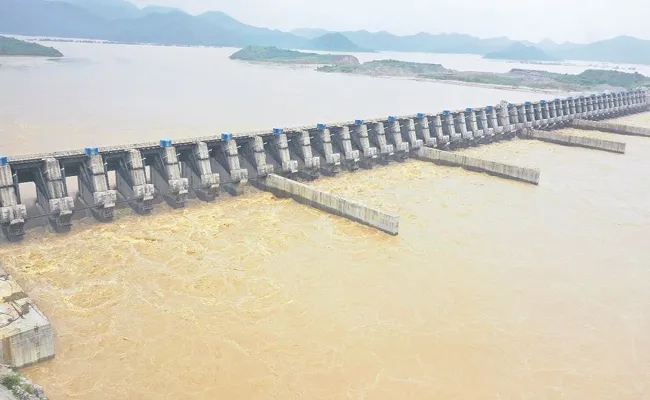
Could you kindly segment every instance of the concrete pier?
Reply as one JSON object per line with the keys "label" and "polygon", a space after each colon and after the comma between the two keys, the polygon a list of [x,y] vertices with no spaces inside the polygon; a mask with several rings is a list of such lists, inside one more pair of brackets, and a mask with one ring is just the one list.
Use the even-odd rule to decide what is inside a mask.
{"label": "concrete pier", "polygon": [[54,158],[49,157],[44,160],[43,169],[35,171],[35,180],[37,192],[37,202],[38,206],[42,212],[49,215],[48,219],[53,229],[57,232],[66,232],[70,230],[74,205],[74,200],[68,196],[67,188],[62,176],[62,170],[58,161]]}
{"label": "concrete pier", "polygon": [[0,223],[2,227],[3,234],[10,240],[19,240],[24,234],[24,226],[26,215],[26,207],[20,203],[17,193],[17,182],[14,181],[12,170],[8,163],[7,157],[0,157]]}
{"label": "concrete pier", "polygon": [[107,172],[105,168],[103,157],[99,153],[98,148],[85,148],[86,159],[81,165],[78,177],[79,189],[79,198],[90,211],[92,216],[99,221],[104,222],[112,221],[114,215],[115,205],[117,197],[116,191],[109,188]]}
{"label": "concrete pier", "polygon": [[542,108],[540,103],[538,102],[537,102],[533,104],[534,114],[534,118],[536,122],[536,127],[541,126],[544,124],[542,114]]}
{"label": "concrete pier", "polygon": [[577,119],[572,121],[571,125],[574,127],[579,129],[594,130],[624,135],[637,136],[650,137],[650,128],[632,126],[628,125],[606,122],[585,120],[581,119]]}
{"label": "concrete pier", "polygon": [[[242,153],[243,157],[249,162],[256,176],[263,177],[274,172],[274,166],[267,163],[267,155],[265,150],[263,137],[258,136],[244,142],[245,147]],[[231,185],[235,186],[246,182],[248,178],[248,170],[235,169],[235,174],[230,173],[232,182]],[[309,140],[309,133],[305,132],[306,136],[306,140]],[[213,163],[219,163],[216,159]],[[318,163],[320,166],[320,158]],[[244,175],[243,171],[247,171]],[[231,138],[225,140],[232,140]],[[229,166],[232,163],[228,163]],[[230,171],[229,168],[226,170]]]}
{"label": "concrete pier", "polygon": [[[300,176],[304,179],[312,180],[318,178],[320,174],[320,158],[313,155],[311,144],[310,136],[308,131],[300,131],[293,135],[290,143],[293,153],[297,155],[298,163],[298,169]],[[267,175],[265,172],[263,176]]]}
{"label": "concrete pier", "polygon": [[388,130],[387,129],[388,135],[387,133],[388,142],[392,144],[395,152],[395,159],[398,161],[403,161],[410,157],[410,147],[408,142],[406,142],[402,139],[402,135],[400,123],[398,119],[394,116],[389,116],[387,120]]}
{"label": "concrete pier", "polygon": [[519,107],[513,104],[508,104],[507,108],[508,110],[508,123],[507,128],[504,133],[505,137],[515,136],[517,131],[523,128],[523,124],[520,119],[518,108]]}
{"label": "concrete pier", "polygon": [[[241,185],[247,184],[249,176],[249,171],[241,166],[241,162],[237,142],[233,139],[233,135],[229,133],[225,133],[221,135],[221,142],[211,149],[215,156],[210,160],[214,171],[218,171],[220,177],[226,176],[229,178],[223,185],[224,190],[233,195],[239,195],[241,192]],[[258,173],[262,173],[272,171],[273,167],[267,165],[267,153],[265,150],[263,140],[253,140],[252,147],[252,152],[260,157],[256,158],[259,164],[256,164]],[[251,146],[250,140],[247,145]]]}
{"label": "concrete pier", "polygon": [[488,111],[484,108],[478,109],[478,128],[481,132],[481,136],[484,143],[488,143],[492,141],[494,136],[494,130],[490,126],[488,119]]}
{"label": "concrete pier", "polygon": [[504,178],[516,180],[537,185],[539,182],[540,171],[536,169],[516,166],[498,162],[490,161],[468,156],[455,152],[451,152],[428,148],[422,148],[418,154],[419,159],[433,162],[437,164],[449,166],[458,166],[472,171],[483,172]]}
{"label": "concrete pier", "polygon": [[464,111],[454,112],[454,120],[455,128],[456,132],[460,132],[461,138],[465,145],[475,145],[476,139],[473,134],[467,127],[466,115]]}
{"label": "concrete pier", "polygon": [[153,201],[155,194],[155,186],[147,182],[145,167],[142,155],[140,151],[135,149],[131,149],[126,152],[124,156],[119,159],[116,171],[117,189],[121,196],[126,199],[131,208],[139,214],[144,215],[149,214],[153,209]]}
{"label": "concrete pier", "polygon": [[[291,176],[298,173],[298,163],[296,160],[292,160],[290,156],[289,146],[287,136],[282,128],[274,128],[272,139],[268,141],[268,154],[274,159],[278,166],[275,172],[287,176]],[[329,130],[327,133],[329,141]],[[331,143],[329,143],[330,147],[331,149]]]}
{"label": "concrete pier", "polygon": [[334,144],[342,156],[342,161],[343,165],[347,170],[352,171],[359,169],[360,159],[361,161],[361,155],[359,150],[354,149],[351,137],[349,125],[338,127],[333,127],[331,131]]}
{"label": "concrete pier", "polygon": [[332,143],[330,132],[326,124],[318,124],[314,131],[309,133],[312,139],[312,145],[321,158],[321,170],[328,175],[337,175],[341,170],[341,157],[340,153],[334,153]]}
{"label": "concrete pier", "polygon": [[571,135],[559,134],[552,132],[542,131],[531,129],[527,129],[520,134],[522,138],[532,139],[569,146],[581,147],[623,154],[625,153],[626,143],[591,138]]}
{"label": "concrete pier", "polygon": [[155,156],[155,163],[151,171],[153,184],[170,206],[174,208],[180,208],[184,207],[188,196],[189,188],[189,179],[181,177],[181,171],[177,153],[173,145],[171,140],[161,140],[159,150]]}
{"label": "concrete pier", "polygon": [[491,139],[498,140],[502,135],[503,129],[503,125],[500,125],[499,121],[500,117],[497,110],[494,106],[487,106],[485,110],[487,114],[488,120],[488,126],[492,133]]}
{"label": "concrete pier", "polygon": [[472,108],[466,108],[465,113],[466,117],[465,122],[466,128],[471,132],[474,139],[477,143],[482,143],[484,140],[484,133],[482,129],[479,129],[478,123],[478,119],[476,113],[479,110],[475,110]]}
{"label": "concrete pier", "polygon": [[0,340],[2,344],[0,351],[0,364],[5,364],[15,368],[22,368],[54,357],[55,353],[52,329],[49,321],[11,276],[7,274],[0,264]]}
{"label": "concrete pier", "polygon": [[[432,132],[431,126],[428,118],[422,113],[417,113],[415,121],[414,119],[416,136],[420,141],[421,139],[423,145],[430,147],[437,147],[437,140],[435,130]],[[420,148],[412,145],[412,150],[417,150]]]}
{"label": "concrete pier", "polygon": [[361,166],[365,168],[371,168],[377,160],[379,155],[377,148],[372,146],[369,137],[368,128],[363,120],[356,120],[352,132],[352,141],[359,149],[361,157]]}
{"label": "concrete pier", "polygon": [[300,203],[370,226],[392,235],[397,235],[399,226],[399,216],[387,213],[351,200],[346,199],[320,190],[290,179],[272,174],[256,182],[261,189],[272,192],[279,197],[289,197]]}
{"label": "concrete pier", "polygon": [[496,110],[500,127],[501,128],[496,131],[497,135],[496,136],[497,140],[505,139],[510,137],[516,131],[515,126],[511,124],[510,117],[509,103],[507,101],[503,101],[497,106]]}
{"label": "concrete pier", "polygon": [[[212,172],[212,167],[210,159],[209,148],[205,142],[197,141],[194,145],[184,166],[183,171],[184,178],[188,179],[189,185],[195,195],[200,199],[207,202],[213,201],[219,196],[220,182],[220,175]],[[151,194],[146,192],[147,185],[143,174],[138,173],[138,184],[145,187],[145,198],[151,199]],[[141,171],[143,171],[143,166],[140,160],[139,166]]]}
{"label": "concrete pier", "polygon": [[585,98],[586,102],[586,106],[587,110],[586,117],[588,118],[592,118],[594,113],[594,105],[593,101],[594,99],[590,96],[589,96]]}
{"label": "concrete pier", "polygon": [[451,136],[446,132],[446,128],[444,128],[443,124],[443,120],[441,115],[437,114],[438,115],[433,116],[433,124],[432,129],[437,141],[438,147],[446,149],[450,148],[451,144]]}
{"label": "concrete pier", "polygon": [[[401,133],[401,138],[405,141],[409,148],[410,152],[416,152],[420,148],[424,146],[424,140],[419,138],[416,130],[414,118],[401,118],[398,122]],[[427,123],[426,131],[428,137],[428,125]],[[433,138],[428,138],[429,142]]]}
{"label": "concrete pier", "polygon": [[375,147],[379,149],[379,160],[384,163],[388,163],[388,161],[394,157],[395,151],[394,146],[388,143],[385,135],[385,131],[384,122],[376,122],[371,124],[370,137],[372,142]]}
{"label": "concrete pier", "polygon": [[[263,180],[271,174],[300,177],[307,180],[316,179],[322,174],[336,175],[342,168],[353,172],[360,167],[371,168],[378,162],[385,164],[432,153],[428,150],[448,150],[513,138],[517,135],[564,144],[618,152],[626,150],[621,143],[549,134],[547,131],[567,126],[641,136],[650,136],[650,129],[594,121],[648,110],[646,90],[630,90],[623,92],[594,94],[577,98],[531,101],[520,104],[512,104],[505,101],[484,107],[365,120],[285,128],[238,134],[225,133],[202,137],[99,148],[95,147],[67,151],[0,158],[0,225],[5,236],[11,240],[18,240],[23,235],[25,220],[33,218],[46,218],[56,231],[68,231],[73,213],[87,210],[100,221],[112,221],[116,202],[127,202],[137,213],[146,214],[152,210],[154,199],[162,197],[174,207],[183,207],[188,197],[193,196],[203,201],[214,201],[223,190],[237,196],[248,181]],[[535,181],[533,176],[479,160],[475,162],[468,158],[454,159],[454,154],[437,152],[435,161],[449,163],[525,181]],[[29,215],[20,197],[20,183],[34,182],[37,189],[38,214]],[[74,210],[66,185],[66,178],[76,178],[79,183],[79,196],[84,207]],[[108,177],[110,171],[116,172],[117,192],[110,187]]]}

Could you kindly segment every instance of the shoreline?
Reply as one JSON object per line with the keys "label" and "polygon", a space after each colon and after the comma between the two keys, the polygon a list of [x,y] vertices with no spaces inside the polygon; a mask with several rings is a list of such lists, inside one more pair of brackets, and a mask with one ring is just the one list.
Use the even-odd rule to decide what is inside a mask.
{"label": "shoreline", "polygon": [[526,92],[546,93],[551,94],[572,92],[571,90],[555,89],[530,88],[523,86],[513,86],[494,84],[461,81],[459,80],[451,80],[430,78],[414,77],[402,76],[380,75],[359,74],[351,73],[346,73],[343,75],[365,76],[379,78],[393,78],[418,81],[427,82],[432,82],[457,86],[462,86],[486,88],[491,88],[503,90]]}
{"label": "shoreline", "polygon": [[0,54],[0,59],[3,58],[35,58],[44,59],[42,58],[60,59],[64,57],[64,56],[41,55],[22,55],[10,54],[12,55],[6,54]]}
{"label": "shoreline", "polygon": [[514,86],[473,82],[454,80],[427,78],[412,76],[398,76],[392,75],[349,73],[321,71],[316,70],[318,66],[327,66],[331,64],[308,64],[285,62],[287,63],[258,60],[244,60],[234,59],[233,61],[246,64],[276,67],[288,67],[294,69],[311,69],[315,72],[354,76],[363,76],[372,78],[391,79],[399,79],[424,82],[431,82],[456,86],[462,86],[494,89],[523,92],[529,92],[553,94],[574,92],[579,90],[572,90],[535,88],[522,86]]}

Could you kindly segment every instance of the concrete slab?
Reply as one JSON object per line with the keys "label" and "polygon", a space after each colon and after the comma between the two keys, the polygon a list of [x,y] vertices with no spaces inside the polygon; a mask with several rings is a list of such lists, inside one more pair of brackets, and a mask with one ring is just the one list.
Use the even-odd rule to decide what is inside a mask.
{"label": "concrete slab", "polygon": [[556,144],[600,150],[622,154],[624,154],[626,149],[626,143],[579,136],[560,134],[553,132],[540,131],[531,129],[522,132],[520,137],[525,138],[533,139]]}
{"label": "concrete slab", "polygon": [[269,191],[279,197],[289,197],[301,203],[378,229],[392,235],[397,235],[399,226],[399,216],[387,213],[369,206],[328,193],[296,181],[273,174],[254,183],[257,186],[264,190]]}
{"label": "concrete slab", "polygon": [[425,161],[430,161],[440,165],[455,166],[461,167],[472,171],[483,172],[508,179],[516,180],[537,185],[539,182],[540,171],[538,169],[516,166],[498,162],[485,160],[478,158],[467,156],[460,153],[444,151],[428,148],[422,148],[418,153],[418,158]]}
{"label": "concrete slab", "polygon": [[593,121],[576,119],[571,122],[572,127],[579,128],[579,129],[596,130],[624,135],[637,136],[650,137],[650,128],[647,128],[613,123],[598,121]]}

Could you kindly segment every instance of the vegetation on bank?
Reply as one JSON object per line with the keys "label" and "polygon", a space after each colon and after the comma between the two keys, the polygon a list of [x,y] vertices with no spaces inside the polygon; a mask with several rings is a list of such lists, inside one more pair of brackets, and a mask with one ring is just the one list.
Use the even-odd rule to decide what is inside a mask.
{"label": "vegetation on bank", "polygon": [[374,76],[412,77],[413,78],[474,83],[479,84],[561,90],[583,90],[597,88],[623,88],[627,89],[650,85],[650,78],[638,73],[630,73],[618,71],[589,69],[580,74],[574,75],[522,69],[514,69],[506,73],[497,73],[449,70],[438,64],[431,64],[399,61],[393,60],[376,60],[357,65],[330,65],[320,67],[316,70],[323,72],[333,72]]}
{"label": "vegetation on bank", "polygon": [[358,74],[377,76],[407,76],[418,77],[423,75],[445,73],[449,71],[439,64],[434,64],[411,62],[392,60],[374,60],[358,65],[331,65],[319,67],[317,70],[323,72],[334,72]]}
{"label": "vegetation on bank", "polygon": [[9,56],[34,56],[57,57],[62,57],[64,54],[53,48],[8,37],[0,36],[0,56],[4,55]]}
{"label": "vegetation on bank", "polygon": [[[35,385],[21,374],[14,372],[9,368],[5,366],[0,366],[0,376],[2,376],[1,381],[2,385],[7,388],[16,399],[24,400],[48,400],[40,386]],[[1,392],[0,397],[5,398]]]}
{"label": "vegetation on bank", "polygon": [[554,76],[559,80],[563,80],[569,83],[584,86],[591,86],[606,85],[627,88],[633,88],[650,85],[650,78],[637,72],[632,73],[610,70],[589,69],[578,75],[547,73]]}
{"label": "vegetation on bank", "polygon": [[359,61],[356,57],[348,55],[339,55],[310,53],[281,49],[277,47],[269,46],[248,46],[231,55],[229,59],[262,62],[294,64],[332,64],[336,66],[350,66],[359,65]]}

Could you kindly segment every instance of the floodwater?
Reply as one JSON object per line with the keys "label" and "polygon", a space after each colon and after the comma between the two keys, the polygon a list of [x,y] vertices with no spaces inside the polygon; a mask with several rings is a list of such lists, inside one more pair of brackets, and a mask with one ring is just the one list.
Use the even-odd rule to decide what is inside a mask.
{"label": "floodwater", "polygon": [[0,134],[3,139],[0,150],[12,153],[36,152],[128,143],[172,138],[214,135],[224,132],[242,132],[283,127],[411,114],[494,104],[502,100],[517,101],[552,95],[418,81],[408,79],[378,78],[317,72],[311,67],[270,66],[229,60],[228,56],[238,50],[226,48],[190,48],[129,45],[43,42],[58,49],[67,56],[59,61],[18,58],[0,59]]}
{"label": "floodwater", "polygon": [[[400,214],[400,235],[396,237],[252,189],[240,198],[224,197],[213,204],[193,203],[183,210],[171,210],[162,204],[146,219],[121,209],[115,222],[101,225],[88,219],[77,222],[72,233],[58,236],[41,227],[29,230],[23,244],[0,243],[0,258],[51,320],[56,333],[57,358],[22,371],[45,388],[51,399],[470,399],[644,399],[650,396],[650,258],[647,248],[650,226],[650,181],[644,177],[650,165],[650,139],[607,134],[608,138],[629,143],[625,155],[518,140],[472,149],[467,153],[542,169],[539,187],[416,161],[318,180],[313,185]],[[191,134],[208,129],[212,119],[237,126],[243,92],[214,94],[233,98],[230,106],[218,99],[219,108],[200,95],[195,103],[168,88],[167,104],[157,97],[165,88],[152,87],[137,99],[125,98],[124,115],[115,112],[122,105],[113,97],[114,84],[104,84],[92,100],[94,113],[82,102],[83,83],[61,94],[69,102],[54,102],[49,89],[63,73],[51,65],[19,71],[31,79],[22,83],[37,103],[29,113],[26,94],[13,104],[10,95],[0,94],[3,130],[19,127],[28,144],[46,140],[49,124],[65,145],[76,145],[88,126],[97,126],[102,134],[114,126],[116,136],[96,140],[151,140],[159,131]],[[341,78],[311,77],[309,71],[237,66],[267,76],[287,77],[246,93],[253,103],[267,105],[242,123],[290,125],[295,119],[351,119],[350,110],[381,116],[389,109],[458,107],[462,100],[496,101],[507,94],[483,89],[396,80],[345,77],[346,85],[364,87],[371,93],[361,105],[356,94],[342,96],[324,87]],[[311,90],[289,86],[292,79],[323,85],[321,109],[309,104]],[[290,105],[274,99],[274,93],[293,90],[298,94]],[[175,58],[159,68],[171,76],[178,62],[191,64],[188,59]],[[2,151],[27,152],[21,142],[2,142]],[[627,118],[627,122],[650,126],[647,114]],[[159,51],[196,51],[192,49],[147,48],[142,58]],[[201,95],[204,89],[199,83],[183,90]],[[0,74],[2,87],[17,84]],[[102,61],[79,68],[102,69]],[[132,53],[131,63],[149,62]],[[157,120],[150,119],[154,106],[159,106]],[[48,101],[56,111],[40,107]],[[131,123],[144,129],[130,132]],[[54,83],[40,77],[53,74]],[[417,87],[428,96],[411,93]],[[72,128],[69,136],[59,123]]]}

